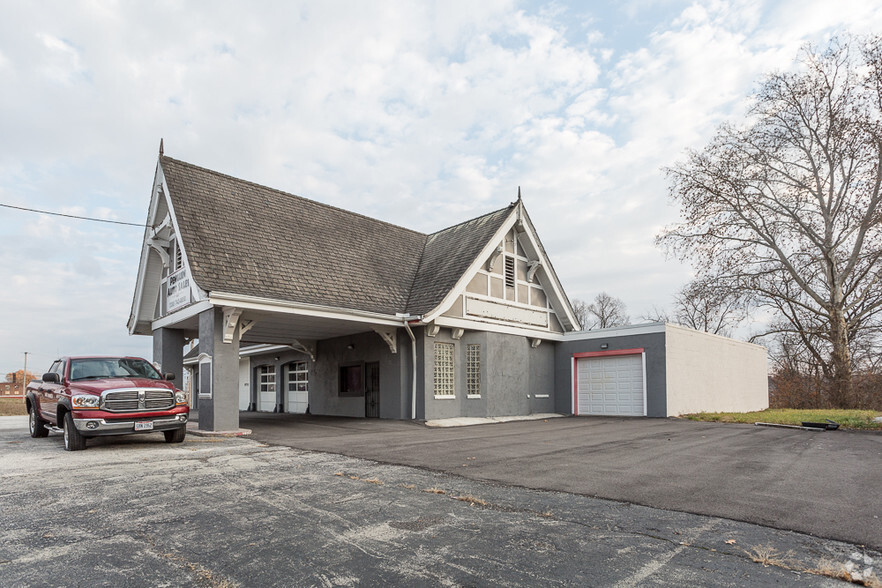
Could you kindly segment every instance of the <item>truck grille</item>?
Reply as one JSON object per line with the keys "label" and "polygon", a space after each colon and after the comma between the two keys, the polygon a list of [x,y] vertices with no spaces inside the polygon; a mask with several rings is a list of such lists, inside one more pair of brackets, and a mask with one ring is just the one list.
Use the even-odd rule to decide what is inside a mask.
{"label": "truck grille", "polygon": [[150,389],[144,390],[130,389],[125,390],[108,391],[103,394],[103,403],[104,409],[110,412],[133,412],[149,410],[166,410],[175,407],[175,396],[172,391],[163,389]]}

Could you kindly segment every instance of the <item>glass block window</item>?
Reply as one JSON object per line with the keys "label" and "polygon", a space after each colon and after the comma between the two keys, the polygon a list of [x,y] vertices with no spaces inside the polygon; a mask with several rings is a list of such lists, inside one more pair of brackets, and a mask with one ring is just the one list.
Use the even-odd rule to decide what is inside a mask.
{"label": "glass block window", "polygon": [[481,344],[467,344],[466,365],[467,395],[472,396],[479,396],[481,393]]}
{"label": "glass block window", "polygon": [[434,394],[437,396],[455,396],[454,352],[454,344],[448,343],[434,342]]}

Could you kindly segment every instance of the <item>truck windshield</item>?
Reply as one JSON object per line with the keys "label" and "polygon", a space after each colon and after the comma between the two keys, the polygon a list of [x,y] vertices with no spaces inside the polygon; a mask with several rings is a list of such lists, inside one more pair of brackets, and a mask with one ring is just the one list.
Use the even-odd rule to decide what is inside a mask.
{"label": "truck windshield", "polygon": [[160,375],[152,365],[145,360],[137,358],[89,358],[85,359],[71,359],[70,380],[76,380],[136,377],[154,379],[161,379]]}

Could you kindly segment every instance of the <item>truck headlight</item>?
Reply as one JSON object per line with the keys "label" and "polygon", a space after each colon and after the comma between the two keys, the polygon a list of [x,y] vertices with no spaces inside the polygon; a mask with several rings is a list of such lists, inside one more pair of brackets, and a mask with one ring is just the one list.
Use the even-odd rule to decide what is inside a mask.
{"label": "truck headlight", "polygon": [[72,407],[75,409],[95,409],[99,408],[100,402],[100,397],[93,395],[76,395],[71,397]]}
{"label": "truck headlight", "polygon": [[183,391],[177,391],[175,395],[176,405],[184,405],[188,403],[187,393]]}

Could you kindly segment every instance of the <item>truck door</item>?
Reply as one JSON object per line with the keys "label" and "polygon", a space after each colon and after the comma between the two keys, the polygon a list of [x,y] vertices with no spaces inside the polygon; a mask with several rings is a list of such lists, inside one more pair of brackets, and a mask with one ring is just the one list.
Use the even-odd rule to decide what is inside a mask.
{"label": "truck door", "polygon": [[60,360],[56,360],[51,366],[49,373],[58,374],[60,383],[42,382],[39,387],[39,396],[38,403],[42,417],[58,425],[56,419],[58,398],[63,387],[64,362]]}

